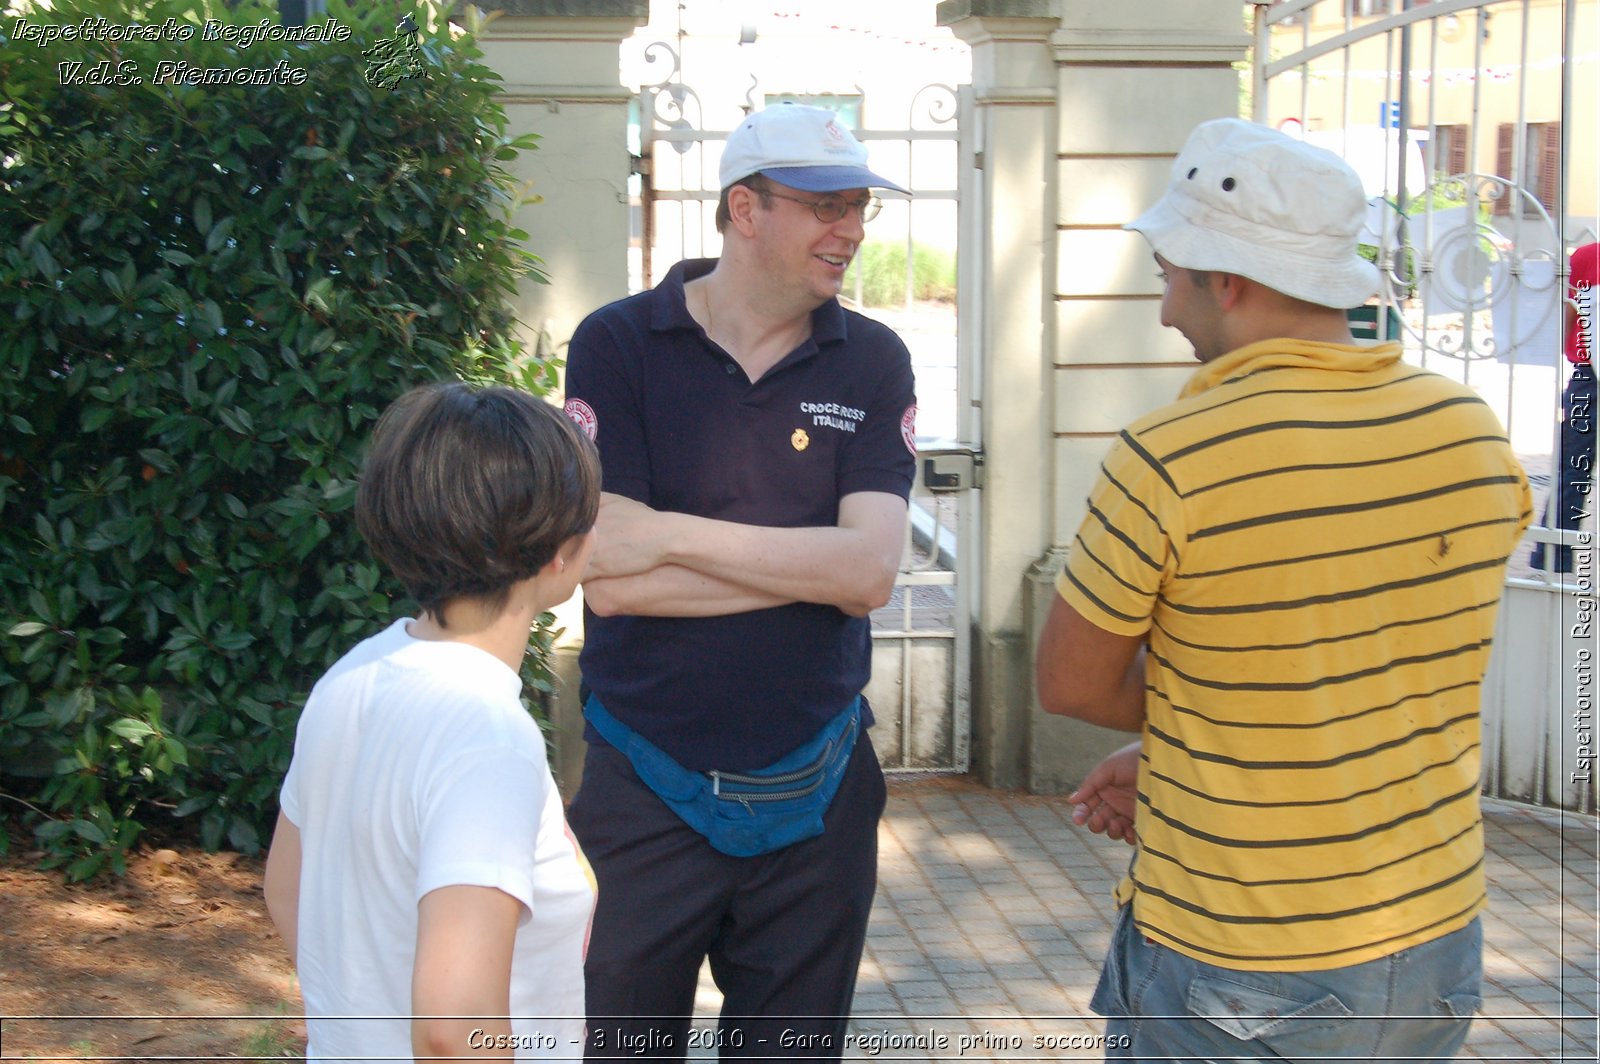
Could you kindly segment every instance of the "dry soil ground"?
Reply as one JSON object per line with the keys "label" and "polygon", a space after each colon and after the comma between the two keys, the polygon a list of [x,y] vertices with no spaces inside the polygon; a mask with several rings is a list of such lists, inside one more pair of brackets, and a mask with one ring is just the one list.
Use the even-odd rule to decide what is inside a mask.
{"label": "dry soil ground", "polygon": [[304,1054],[304,1033],[293,970],[264,910],[260,860],[184,849],[143,852],[131,860],[127,876],[68,886],[59,873],[35,870],[37,855],[17,854],[0,861],[0,1057],[7,1060],[146,1059],[232,1060]]}

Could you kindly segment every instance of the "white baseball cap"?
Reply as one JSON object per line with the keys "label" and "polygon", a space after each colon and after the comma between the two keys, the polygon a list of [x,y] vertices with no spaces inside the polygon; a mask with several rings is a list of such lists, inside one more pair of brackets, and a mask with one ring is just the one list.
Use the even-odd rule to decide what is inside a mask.
{"label": "white baseball cap", "polygon": [[1140,232],[1162,258],[1178,267],[1238,274],[1286,295],[1318,305],[1346,309],[1363,304],[1380,286],[1378,269],[1356,252],[1368,205],[1359,175],[1335,153],[1294,139],[1268,127],[1228,117],[1202,123],[1192,133],[1174,163],[1164,198],[1123,228]]}
{"label": "white baseball cap", "polygon": [[783,102],[747,116],[728,137],[719,168],[720,187],[724,189],[757,172],[790,187],[807,192],[834,192],[848,189],[882,187],[909,194],[909,190],[867,169],[867,151],[831,110]]}

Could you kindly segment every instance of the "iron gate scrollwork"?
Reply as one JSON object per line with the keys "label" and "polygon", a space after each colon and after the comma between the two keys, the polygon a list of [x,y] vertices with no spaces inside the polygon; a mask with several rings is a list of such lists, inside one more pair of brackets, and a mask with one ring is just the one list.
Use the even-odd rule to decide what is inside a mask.
{"label": "iron gate scrollwork", "polygon": [[1528,0],[1378,0],[1357,5],[1345,0],[1256,1],[1253,117],[1339,153],[1361,174],[1371,197],[1363,240],[1383,277],[1381,292],[1351,320],[1370,323],[1374,339],[1399,340],[1407,360],[1466,383],[1497,411],[1534,486],[1537,518],[1528,541],[1591,546],[1589,573],[1575,578],[1532,568],[1526,543],[1513,554],[1483,698],[1483,753],[1487,793],[1593,812],[1597,795],[1588,771],[1575,772],[1574,732],[1564,710],[1590,695],[1562,651],[1576,636],[1564,612],[1574,593],[1593,594],[1592,531],[1550,528],[1561,393],[1568,366],[1562,354],[1569,250],[1595,239],[1595,156],[1585,153],[1582,180],[1572,183],[1569,146],[1574,100],[1596,98],[1595,55],[1573,55],[1575,0],[1536,4]]}

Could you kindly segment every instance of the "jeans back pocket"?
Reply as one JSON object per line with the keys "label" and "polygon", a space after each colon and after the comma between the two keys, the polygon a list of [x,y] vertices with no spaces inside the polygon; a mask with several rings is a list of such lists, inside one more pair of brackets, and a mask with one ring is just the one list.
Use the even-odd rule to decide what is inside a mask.
{"label": "jeans back pocket", "polygon": [[1214,976],[1199,976],[1190,984],[1187,1000],[1189,1011],[1242,1041],[1259,1039],[1267,1042],[1280,1035],[1304,1036],[1336,1027],[1354,1014],[1335,996],[1325,993],[1311,1002]]}

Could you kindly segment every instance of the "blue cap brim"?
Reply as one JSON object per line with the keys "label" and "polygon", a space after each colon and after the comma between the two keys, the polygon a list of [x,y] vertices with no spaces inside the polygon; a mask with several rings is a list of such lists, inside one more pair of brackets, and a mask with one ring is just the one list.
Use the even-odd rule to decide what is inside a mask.
{"label": "blue cap brim", "polygon": [[835,192],[858,188],[885,188],[911,195],[909,190],[863,167],[843,166],[808,166],[804,167],[785,167],[764,169],[760,172],[773,180],[798,190],[810,192]]}

